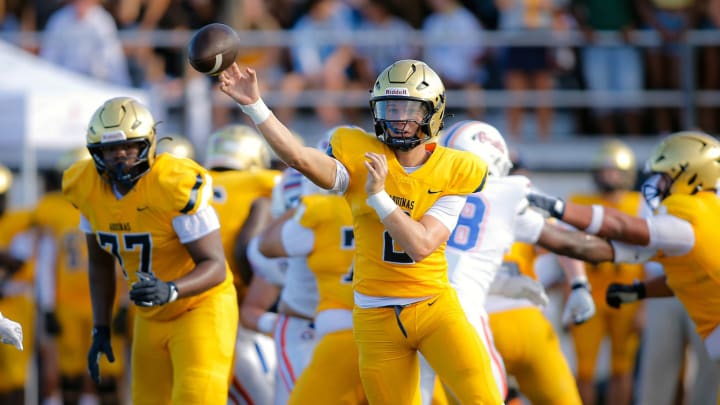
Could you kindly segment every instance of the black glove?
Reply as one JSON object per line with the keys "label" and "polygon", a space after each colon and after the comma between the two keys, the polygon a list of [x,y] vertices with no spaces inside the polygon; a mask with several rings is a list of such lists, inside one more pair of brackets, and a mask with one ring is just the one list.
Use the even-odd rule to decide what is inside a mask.
{"label": "black glove", "polygon": [[176,300],[178,295],[177,287],[171,282],[167,283],[158,279],[152,273],[143,273],[137,272],[139,281],[133,284],[129,294],[132,301],[139,306],[147,307],[163,305]]}
{"label": "black glove", "polygon": [[609,306],[617,309],[624,303],[631,303],[645,298],[646,292],[644,284],[637,281],[630,285],[624,284],[613,283],[609,285],[606,291],[606,302]]}
{"label": "black glove", "polygon": [[47,335],[55,337],[59,336],[62,332],[62,327],[60,323],[57,318],[55,311],[44,312],[44,328]]}
{"label": "black glove", "polygon": [[88,371],[92,379],[96,384],[100,384],[101,380],[99,366],[100,355],[105,354],[109,362],[113,363],[115,361],[111,345],[111,335],[110,328],[106,326],[97,326],[93,328],[92,335],[92,342],[91,347],[88,353]]}
{"label": "black glove", "polygon": [[127,331],[127,316],[128,308],[123,305],[118,308],[117,312],[114,317],[112,323],[112,330],[114,334],[119,335],[124,335]]}
{"label": "black glove", "polygon": [[564,213],[565,207],[565,203],[563,199],[545,194],[536,189],[532,189],[527,195],[527,199],[530,205],[538,208],[549,213],[553,217],[561,219]]}

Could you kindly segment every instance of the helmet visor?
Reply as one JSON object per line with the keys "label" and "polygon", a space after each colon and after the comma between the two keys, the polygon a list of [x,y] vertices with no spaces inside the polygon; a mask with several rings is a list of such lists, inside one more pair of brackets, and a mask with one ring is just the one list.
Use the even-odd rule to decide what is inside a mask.
{"label": "helmet visor", "polygon": [[672,180],[669,175],[662,173],[655,173],[648,178],[643,184],[641,188],[642,195],[649,206],[654,210],[655,210],[659,207],[661,202],[668,194],[672,184]]}
{"label": "helmet visor", "polygon": [[373,113],[376,120],[393,121],[410,121],[420,124],[424,122],[429,112],[427,105],[423,101],[408,99],[387,99],[376,101],[373,105]]}

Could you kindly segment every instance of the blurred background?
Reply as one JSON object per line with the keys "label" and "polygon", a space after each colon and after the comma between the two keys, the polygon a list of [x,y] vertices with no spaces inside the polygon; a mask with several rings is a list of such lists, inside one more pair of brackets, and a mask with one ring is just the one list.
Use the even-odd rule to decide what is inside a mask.
{"label": "blurred background", "polygon": [[658,138],[676,130],[698,128],[713,134],[718,131],[720,35],[720,0],[191,0],[0,0],[0,161],[24,176],[15,184],[11,202],[30,205],[37,197],[36,170],[52,166],[57,150],[83,144],[86,121],[102,100],[118,95],[132,95],[146,102],[161,121],[158,134],[182,134],[191,140],[202,157],[205,139],[212,131],[228,123],[245,119],[223,94],[216,90],[214,80],[194,72],[187,63],[185,47],[194,30],[210,22],[224,22],[238,31],[243,47],[237,61],[258,69],[265,101],[287,125],[311,143],[331,126],[348,122],[371,130],[368,92],[379,71],[396,59],[415,58],[424,60],[442,76],[448,90],[449,124],[465,118],[482,119],[498,127],[542,185],[559,194],[589,185],[583,172],[590,170],[598,144],[608,137],[623,137],[641,164]]}

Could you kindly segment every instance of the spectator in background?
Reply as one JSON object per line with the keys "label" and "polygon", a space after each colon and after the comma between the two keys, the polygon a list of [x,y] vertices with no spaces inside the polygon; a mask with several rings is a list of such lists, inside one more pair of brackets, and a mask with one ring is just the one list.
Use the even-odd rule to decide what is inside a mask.
{"label": "spectator in background", "polygon": [[384,39],[381,44],[360,45],[356,47],[358,76],[362,85],[368,88],[372,85],[376,77],[383,69],[399,59],[412,59],[419,56],[419,48],[409,45],[409,37],[414,34],[412,26],[405,20],[397,15],[394,7],[385,0],[360,0],[359,8],[362,18],[357,28],[361,31],[372,31],[373,37]]}
{"label": "spectator in background", "polygon": [[[642,91],[644,87],[644,74],[642,56],[639,49],[629,44],[631,30],[636,28],[633,3],[623,0],[573,0],[571,10],[582,31],[587,45],[581,49],[582,72],[588,91],[604,91],[621,92]],[[627,134],[640,134],[642,131],[640,110],[633,108],[622,109],[622,117],[617,117],[611,107],[596,106],[593,111],[596,130],[604,134],[619,134],[618,118],[622,118]],[[621,34],[624,44],[613,46],[595,46],[597,31],[613,31]],[[608,94],[607,101],[617,100],[618,96],[614,94]]]}
{"label": "spectator in background", "polygon": [[446,85],[446,89],[475,91],[464,101],[468,106],[468,114],[474,118],[479,118],[482,113],[480,93],[483,80],[483,70],[481,66],[486,49],[480,44],[468,44],[469,40],[482,42],[483,34],[483,28],[479,20],[457,0],[426,0],[426,4],[430,7],[431,12],[425,19],[421,27],[425,40],[425,44],[423,60],[433,67]]}
{"label": "spectator in background", "polygon": [[[714,44],[699,48],[701,59],[699,88],[703,90],[720,90],[720,71],[716,68],[720,63],[720,46]],[[716,30],[720,29],[720,0],[705,0],[705,9],[702,11],[703,19],[699,28],[709,30]],[[699,120],[700,127],[706,132],[711,133],[717,133],[720,129],[720,123],[717,118],[718,112],[718,106],[712,107],[701,107],[699,110],[700,113]]]}
{"label": "spectator in background", "polygon": [[[683,58],[689,55],[688,50],[682,43],[686,33],[696,25],[702,1],[688,0],[636,0],[636,5],[644,28],[656,31],[660,35],[661,46],[647,48],[648,84],[651,89],[666,89],[679,90],[681,86],[681,63]],[[653,115],[656,128],[656,132],[668,134],[683,126],[680,121],[679,109],[659,107]]]}
{"label": "spectator in background", "polygon": [[[36,24],[35,17],[36,13],[34,3],[28,0],[0,0],[0,32],[31,32],[36,30]],[[18,42],[18,45],[31,52],[37,50],[28,44]]]}
{"label": "spectator in background", "polygon": [[[223,16],[223,21],[240,33],[244,31],[251,31],[258,33],[265,31],[277,31],[282,29],[279,21],[270,13],[267,3],[263,0],[243,0],[241,1],[225,1],[221,7],[219,15]],[[275,84],[281,82],[284,74],[282,59],[283,50],[280,46],[264,45],[254,46],[250,41],[244,40],[242,33],[240,37],[242,46],[236,60],[238,64],[253,66],[265,80],[263,82],[264,87],[261,91],[266,91]],[[232,120],[231,111],[235,110],[234,106],[214,105],[213,110],[213,128],[220,128],[229,124]]]}
{"label": "spectator in background", "polygon": [[[348,71],[354,59],[353,47],[349,44],[338,44],[324,41],[330,35],[338,39],[349,33],[354,25],[354,18],[352,9],[339,0],[309,0],[307,4],[307,10],[290,30],[294,42],[290,49],[292,70],[283,80],[281,86],[286,104],[275,109],[278,117],[282,122],[291,123],[295,112],[293,105],[301,91],[308,89],[339,92],[347,88],[350,78]],[[316,102],[316,111],[323,125],[330,127],[340,124],[343,120],[343,113],[336,100],[327,97]]]}
{"label": "spectator in background", "polygon": [[[544,91],[549,91],[554,88],[553,65],[552,54],[547,46],[512,46],[505,49],[503,65],[505,89],[512,91],[525,91],[529,90]],[[552,32],[556,7],[553,0],[495,0],[500,13],[499,29],[503,30],[543,34]],[[548,101],[538,106],[536,110],[537,118],[537,131],[541,140],[547,141],[550,137],[553,115],[553,109]],[[507,109],[508,125],[509,133],[513,140],[519,140],[522,132],[524,106],[520,105],[515,105]]]}
{"label": "spectator in background", "polygon": [[73,0],[55,12],[50,18],[41,43],[40,56],[49,61],[73,71],[93,77],[115,85],[130,86],[130,80],[126,56],[123,51],[114,20],[108,11],[103,8],[100,0]]}
{"label": "spectator in background", "polygon": [[138,42],[140,45],[126,50],[132,83],[138,87],[146,86],[150,82],[157,82],[164,78],[165,62],[159,55],[154,52],[153,44],[150,32],[157,29],[159,23],[167,13],[172,0],[110,0],[108,8],[116,21],[119,28],[126,31],[136,31],[140,38]]}

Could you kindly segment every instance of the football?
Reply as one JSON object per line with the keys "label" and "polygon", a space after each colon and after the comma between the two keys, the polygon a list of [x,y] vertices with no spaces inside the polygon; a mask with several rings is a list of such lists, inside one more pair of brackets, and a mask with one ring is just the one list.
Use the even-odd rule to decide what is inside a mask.
{"label": "football", "polygon": [[188,45],[187,53],[189,62],[192,67],[199,72],[207,75],[216,76],[231,65],[236,59],[240,46],[239,35],[230,27],[221,23],[211,23],[200,28],[192,36]]}

